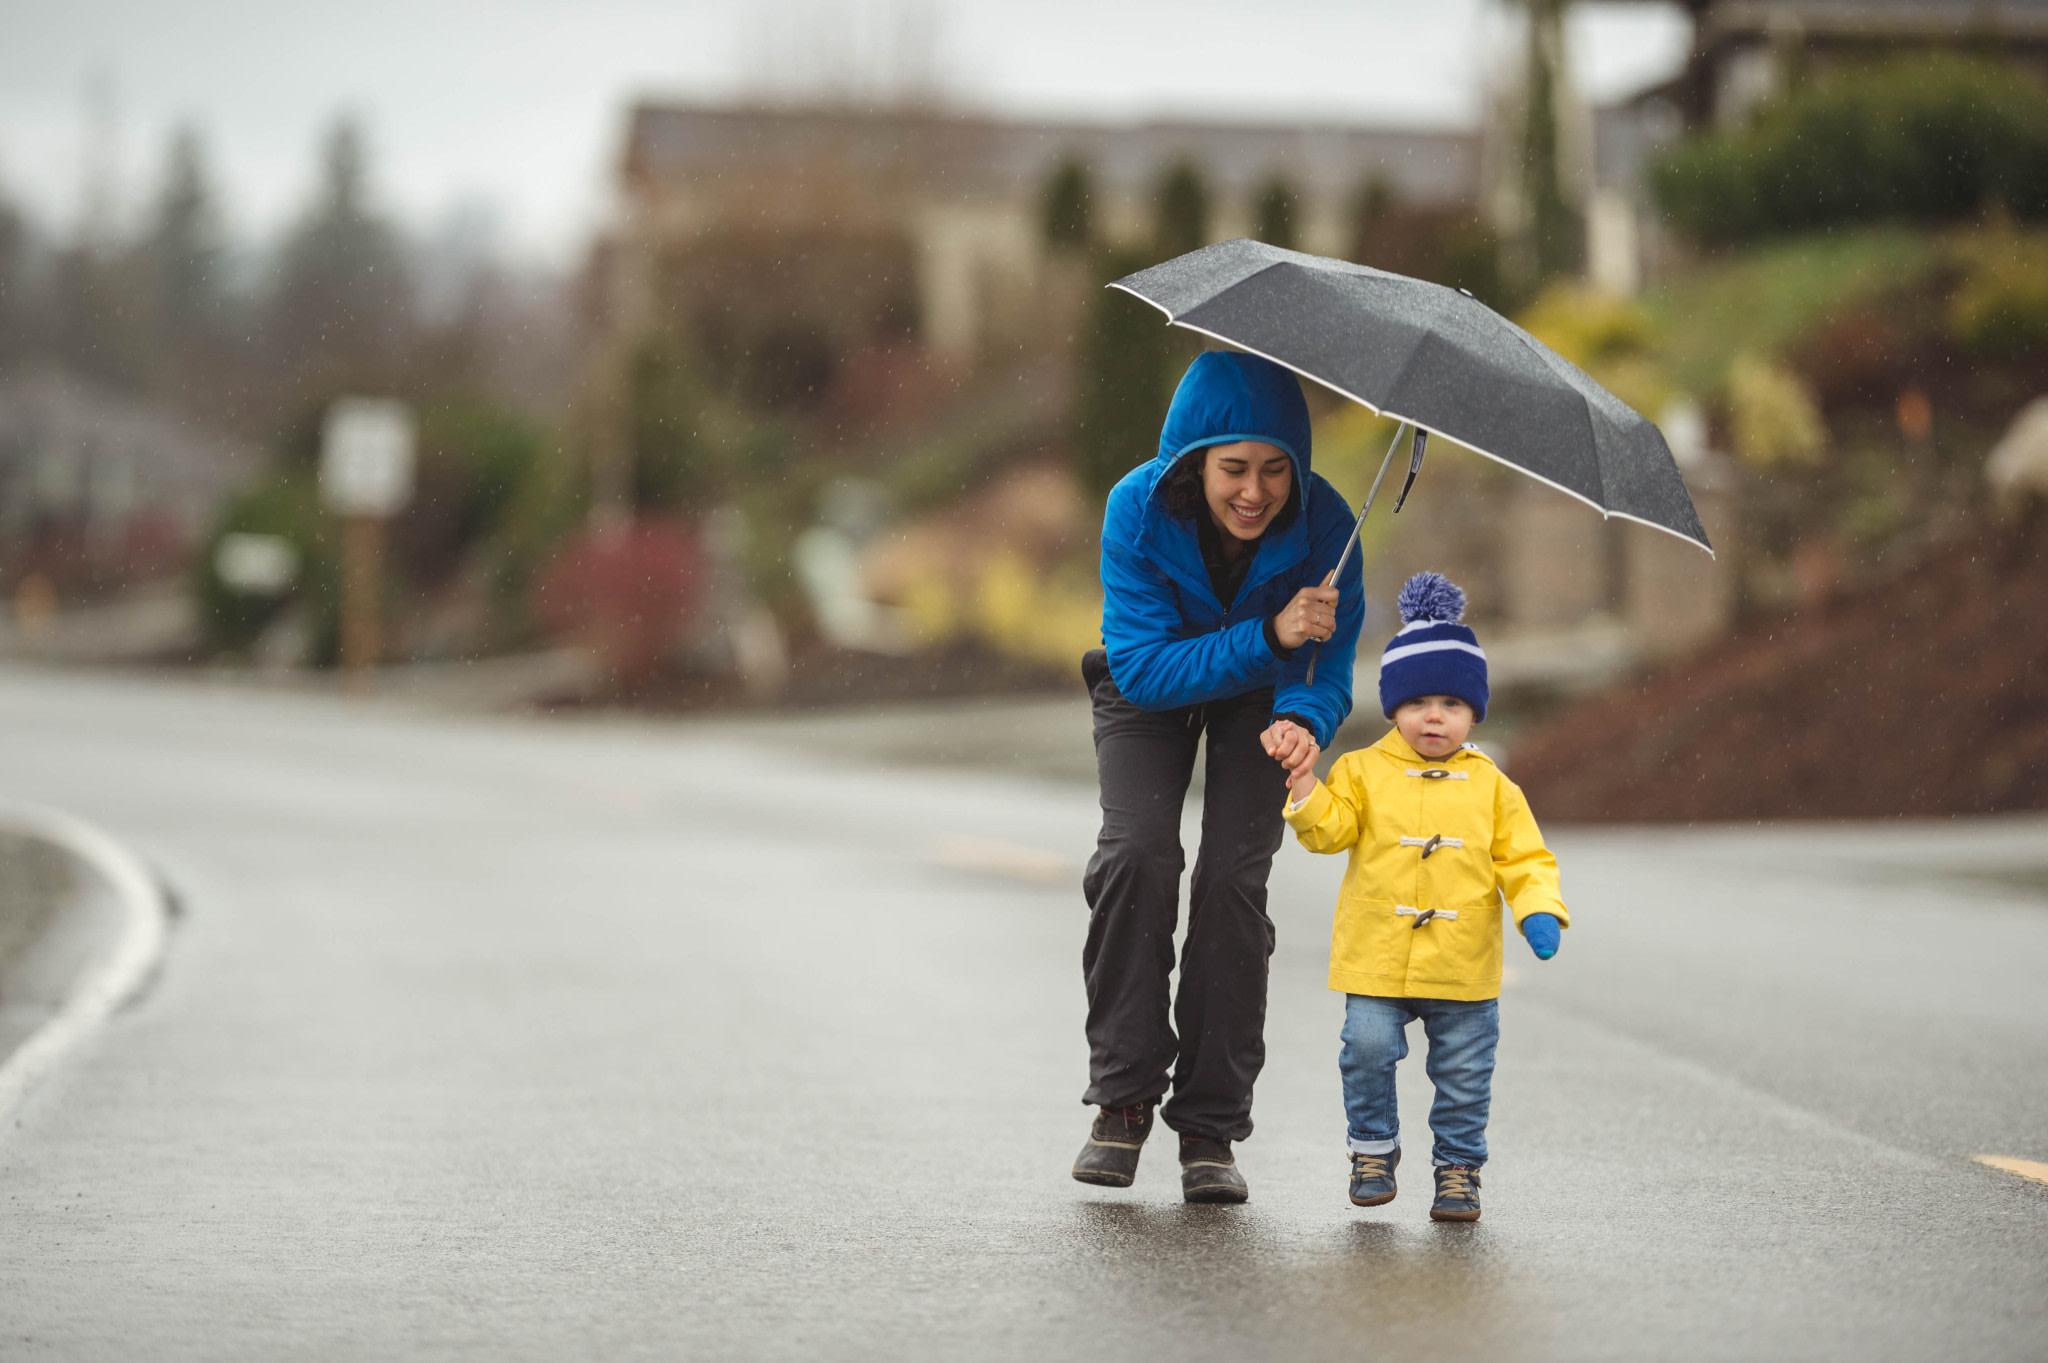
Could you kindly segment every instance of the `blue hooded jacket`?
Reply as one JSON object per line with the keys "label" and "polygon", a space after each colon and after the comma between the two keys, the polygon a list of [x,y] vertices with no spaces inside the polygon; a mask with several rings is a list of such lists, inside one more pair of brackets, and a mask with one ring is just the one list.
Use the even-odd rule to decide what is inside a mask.
{"label": "blue hooded jacket", "polygon": [[[1112,678],[1125,697],[1143,710],[1167,710],[1274,686],[1273,712],[1307,719],[1318,743],[1326,747],[1351,708],[1353,659],[1364,618],[1359,556],[1354,553],[1340,578],[1335,632],[1321,647],[1314,687],[1304,682],[1312,647],[1297,648],[1289,659],[1279,658],[1267,643],[1264,626],[1301,588],[1321,584],[1348,540],[1355,516],[1342,496],[1310,468],[1311,430],[1306,404],[1294,374],[1275,363],[1249,354],[1217,351],[1199,355],[1178,386],[1165,420],[1157,456],[1120,479],[1108,498],[1102,535],[1103,639]],[[1178,459],[1211,445],[1247,440],[1266,442],[1286,452],[1294,463],[1293,495],[1301,499],[1299,515],[1262,535],[1242,584],[1227,611],[1214,593],[1193,522],[1168,513],[1159,486]]]}

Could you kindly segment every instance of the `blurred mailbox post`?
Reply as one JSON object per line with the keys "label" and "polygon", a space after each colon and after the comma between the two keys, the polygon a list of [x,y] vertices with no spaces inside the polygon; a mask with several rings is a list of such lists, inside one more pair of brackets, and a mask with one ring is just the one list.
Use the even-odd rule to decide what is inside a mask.
{"label": "blurred mailbox post", "polygon": [[343,593],[341,627],[341,662],[357,684],[365,683],[380,653],[381,550],[384,522],[405,506],[413,491],[414,423],[409,407],[393,399],[343,398],[331,405],[323,429],[320,481],[325,505],[343,519]]}

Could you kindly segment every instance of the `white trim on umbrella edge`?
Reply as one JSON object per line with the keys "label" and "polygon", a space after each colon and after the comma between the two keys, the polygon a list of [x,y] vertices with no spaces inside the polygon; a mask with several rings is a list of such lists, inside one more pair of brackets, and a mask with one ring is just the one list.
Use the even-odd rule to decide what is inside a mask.
{"label": "white trim on umbrella edge", "polygon": [[1167,308],[1119,282],[1111,282],[1104,287],[1120,290],[1152,306],[1166,316],[1170,325],[1178,326],[1269,360],[1384,417],[1411,424],[1480,455],[1582,502],[1607,519],[1618,518],[1648,527],[1700,548],[1717,561],[1718,556],[1711,546],[1678,530],[1626,512],[1605,508],[1583,494],[1532,471],[1525,467],[1414,419],[1373,403],[1329,381],[1243,343],[1178,319]]}

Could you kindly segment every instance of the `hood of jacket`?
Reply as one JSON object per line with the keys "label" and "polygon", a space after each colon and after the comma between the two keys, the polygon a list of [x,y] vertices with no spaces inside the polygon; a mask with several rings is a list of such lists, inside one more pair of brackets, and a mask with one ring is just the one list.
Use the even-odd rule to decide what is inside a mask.
{"label": "hood of jacket", "polygon": [[1198,355],[1179,383],[1162,426],[1158,450],[1151,468],[1152,488],[1183,456],[1208,446],[1250,440],[1272,444],[1287,453],[1294,463],[1296,490],[1307,488],[1311,466],[1311,422],[1298,380],[1290,370],[1262,357],[1238,352],[1212,351]]}
{"label": "hood of jacket", "polygon": [[[1152,557],[1198,594],[1206,594],[1207,577],[1192,524],[1179,521],[1166,512],[1159,491],[1165,476],[1181,459],[1213,445],[1250,440],[1272,444],[1288,455],[1295,468],[1290,498],[1306,500],[1316,495],[1311,463],[1311,422],[1298,380],[1290,370],[1263,357],[1231,351],[1210,351],[1197,356],[1179,383],[1163,424],[1155,459],[1133,471],[1126,508],[1136,512],[1116,528],[1133,541],[1143,541]],[[1307,514],[1299,514],[1261,536],[1245,587],[1252,587],[1306,558],[1311,544]]]}

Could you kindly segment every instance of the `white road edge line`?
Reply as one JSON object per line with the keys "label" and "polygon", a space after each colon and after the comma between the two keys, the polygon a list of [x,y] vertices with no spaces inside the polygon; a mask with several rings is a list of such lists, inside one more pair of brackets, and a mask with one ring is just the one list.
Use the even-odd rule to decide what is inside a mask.
{"label": "white road edge line", "polygon": [[32,1087],[122,1004],[146,978],[164,953],[167,909],[163,890],[141,861],[108,833],[74,816],[40,806],[0,805],[0,827],[58,845],[103,878],[118,901],[123,919],[115,946],[84,972],[58,1010],[0,1063],[0,1118],[11,1114]]}

